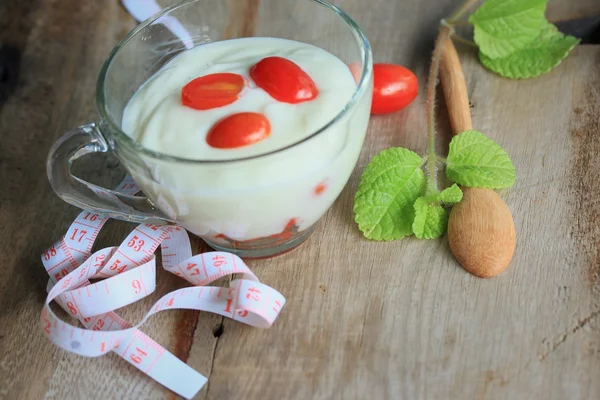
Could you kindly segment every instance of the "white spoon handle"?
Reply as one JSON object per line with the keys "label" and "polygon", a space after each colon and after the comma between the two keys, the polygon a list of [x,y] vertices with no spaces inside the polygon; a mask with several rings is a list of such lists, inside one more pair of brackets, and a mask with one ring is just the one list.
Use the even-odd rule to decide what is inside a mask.
{"label": "white spoon handle", "polygon": [[[124,7],[136,21],[141,22],[151,17],[160,11],[161,11],[161,8],[155,0],[121,0]],[[186,48],[189,49],[194,47],[193,41],[190,35],[182,24],[175,18],[171,16],[163,16],[153,23],[160,23],[164,25],[176,36],[184,43]]]}

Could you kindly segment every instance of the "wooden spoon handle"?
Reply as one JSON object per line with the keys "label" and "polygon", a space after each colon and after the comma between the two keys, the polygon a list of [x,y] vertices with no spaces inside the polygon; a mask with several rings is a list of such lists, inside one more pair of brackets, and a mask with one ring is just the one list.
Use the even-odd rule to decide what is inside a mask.
{"label": "wooden spoon handle", "polygon": [[456,135],[464,131],[472,129],[472,122],[466,82],[460,60],[455,47],[451,39],[448,39],[443,48],[440,69],[441,82],[443,89],[453,134]]}

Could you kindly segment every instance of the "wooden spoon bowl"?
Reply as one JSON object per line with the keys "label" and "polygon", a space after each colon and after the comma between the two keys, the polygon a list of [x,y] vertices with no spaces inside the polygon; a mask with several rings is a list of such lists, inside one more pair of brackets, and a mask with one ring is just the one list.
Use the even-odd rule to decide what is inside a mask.
{"label": "wooden spoon bowl", "polygon": [[453,207],[450,214],[448,226],[448,237],[450,247],[455,257],[465,270],[476,276],[484,278],[496,276],[507,268],[512,258],[516,242],[516,232],[511,213],[506,204],[495,191],[489,189],[471,188],[463,188],[464,197],[462,201]]}

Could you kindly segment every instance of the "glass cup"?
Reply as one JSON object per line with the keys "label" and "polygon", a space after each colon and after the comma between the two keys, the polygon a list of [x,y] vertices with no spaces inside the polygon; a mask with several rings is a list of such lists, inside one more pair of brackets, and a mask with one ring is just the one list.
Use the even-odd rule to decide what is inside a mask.
{"label": "glass cup", "polygon": [[[162,11],[138,26],[114,48],[101,70],[97,85],[98,122],[80,126],[61,137],[50,150],[47,166],[49,180],[56,193],[68,203],[127,221],[165,220],[176,223],[202,238],[213,248],[250,258],[273,256],[296,247],[309,237],[319,219],[330,207],[346,184],[359,156],[367,128],[371,105],[373,78],[372,55],[368,41],[358,25],[339,8],[323,0],[242,0],[226,2],[222,0],[185,1]],[[244,158],[214,161],[178,158],[146,149],[123,132],[121,126],[124,108],[139,88],[169,60],[189,48],[221,40],[252,36],[285,38],[316,45],[335,55],[350,67],[357,82],[357,88],[343,110],[324,126],[298,142],[265,154]],[[72,175],[69,168],[75,159],[92,152],[113,152],[147,197],[132,196],[93,185]],[[251,172],[253,180],[246,179]]]}

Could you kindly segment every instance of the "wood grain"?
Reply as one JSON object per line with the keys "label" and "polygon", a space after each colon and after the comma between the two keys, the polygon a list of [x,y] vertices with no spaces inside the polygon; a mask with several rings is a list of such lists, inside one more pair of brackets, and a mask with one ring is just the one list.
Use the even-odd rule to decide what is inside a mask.
{"label": "wood grain", "polygon": [[510,210],[496,191],[489,189],[463,187],[463,198],[461,202],[453,207],[450,213],[448,224],[447,238],[452,253],[461,266],[468,272],[478,277],[487,278],[495,277],[504,271],[508,266],[514,253],[516,242],[516,231]]}
{"label": "wood grain", "polygon": [[576,19],[600,15],[600,2],[593,0],[560,1],[556,0],[550,0],[547,13],[546,14],[548,19],[554,22],[568,20]]}
{"label": "wood grain", "polygon": [[442,52],[442,57],[440,67],[440,82],[442,86],[449,120],[452,131],[455,135],[468,130],[472,129],[472,122],[467,89],[466,82],[458,53],[452,40],[448,40],[444,45]]}
{"label": "wood grain", "polygon": [[231,0],[229,3],[230,14],[229,23],[225,31],[225,39],[229,39],[253,36],[255,30],[255,26],[258,14],[258,10],[260,2],[259,0]]}
{"label": "wood grain", "polygon": [[[472,104],[473,125],[506,148],[517,165],[517,187],[501,193],[513,213],[519,242],[511,268],[498,278],[483,281],[466,274],[449,254],[447,241],[420,241],[409,239],[388,244],[363,240],[352,219],[352,199],[361,171],[372,156],[388,146],[404,146],[423,153],[425,149],[424,96],[399,114],[373,118],[361,158],[348,186],[307,243],[294,252],[280,258],[250,263],[262,281],[280,290],[289,300],[274,328],[259,331],[225,319],[219,340],[213,335],[222,318],[207,314],[168,312],[153,317],[143,330],[204,374],[210,374],[210,384],[197,398],[376,399],[507,399],[600,399],[600,317],[599,182],[595,176],[600,145],[599,122],[600,48],[583,45],[554,72],[531,81],[508,81],[483,70],[470,50],[459,46]],[[96,76],[111,47],[135,24],[115,2],[84,2],[73,0],[5,0],[0,3],[0,48],[13,47],[10,86],[0,104],[0,267],[0,399],[162,398],[174,396],[113,355],[92,359],[70,355],[50,345],[37,327],[46,281],[38,255],[64,232],[78,210],[61,202],[46,182],[44,162],[51,143],[68,128],[95,119],[93,96]],[[355,16],[371,40],[377,61],[408,65],[423,83],[436,25],[459,1],[339,0],[338,4]],[[121,174],[113,158],[101,158],[78,169],[85,177],[104,185],[115,185]],[[113,221],[104,229],[99,246],[115,245],[124,237],[132,225]],[[180,286],[182,281],[161,272],[156,296]],[[154,297],[126,309],[123,315],[134,320],[142,315]],[[581,8],[578,2],[552,0],[549,12]],[[449,136],[449,128],[440,123],[440,134]]]}

